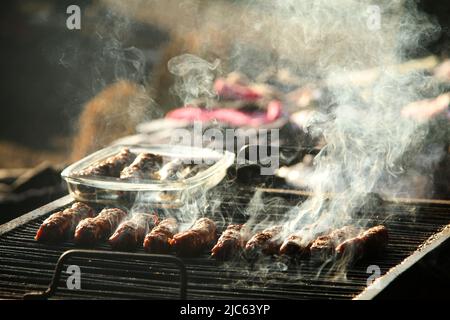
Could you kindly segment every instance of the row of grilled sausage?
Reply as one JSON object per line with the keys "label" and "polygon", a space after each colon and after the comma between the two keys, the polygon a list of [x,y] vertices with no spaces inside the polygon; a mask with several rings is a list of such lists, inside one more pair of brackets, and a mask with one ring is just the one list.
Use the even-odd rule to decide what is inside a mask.
{"label": "row of grilled sausage", "polygon": [[[136,213],[131,217],[124,211],[118,208],[105,208],[97,216],[94,210],[84,203],[76,202],[69,208],[53,214],[43,222],[36,234],[35,240],[55,242],[64,240],[73,235],[75,243],[85,246],[90,246],[107,239],[113,249],[126,251],[133,250],[141,246],[148,252],[155,253],[167,253],[172,251],[182,256],[191,256],[199,254],[212,245],[216,239],[216,225],[210,218],[200,218],[187,230],[180,232],[177,221],[173,218],[169,218],[159,221],[158,215],[145,213]],[[387,229],[382,225],[363,230],[350,226],[326,232],[310,241],[305,241],[300,234],[293,234],[283,239],[283,226],[274,226],[253,234],[243,224],[231,224],[223,232],[211,250],[211,255],[216,259],[225,260],[243,252],[249,257],[262,253],[267,255],[278,254],[293,256],[302,258],[311,257],[323,260],[335,256],[347,256],[355,260],[376,255],[383,251],[387,245],[388,239]]]}

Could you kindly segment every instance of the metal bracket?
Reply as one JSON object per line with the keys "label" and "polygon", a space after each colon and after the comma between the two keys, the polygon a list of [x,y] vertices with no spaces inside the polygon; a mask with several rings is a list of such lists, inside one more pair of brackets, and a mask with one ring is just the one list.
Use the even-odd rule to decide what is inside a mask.
{"label": "metal bracket", "polygon": [[170,255],[152,254],[143,254],[95,250],[73,249],[64,252],[59,258],[56,265],[52,280],[49,286],[45,291],[35,292],[31,292],[24,295],[22,299],[47,299],[54,295],[58,286],[62,271],[64,265],[69,258],[74,257],[99,258],[131,258],[135,259],[137,258],[153,262],[172,263],[177,266],[180,271],[180,299],[185,300],[187,297],[187,272],[185,264],[179,258]]}

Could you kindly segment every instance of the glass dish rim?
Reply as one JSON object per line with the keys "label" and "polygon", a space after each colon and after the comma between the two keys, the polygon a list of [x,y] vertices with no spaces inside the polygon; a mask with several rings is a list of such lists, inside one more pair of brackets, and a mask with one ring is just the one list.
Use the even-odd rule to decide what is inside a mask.
{"label": "glass dish rim", "polygon": [[[89,187],[106,189],[118,191],[177,191],[195,187],[207,182],[210,177],[216,175],[222,169],[226,169],[231,166],[235,158],[235,154],[226,150],[220,151],[213,149],[181,145],[159,144],[120,144],[105,147],[79,160],[65,168],[61,173],[62,178],[68,183],[84,185]],[[118,180],[118,178],[101,176],[78,176],[72,175],[76,172],[103,158],[110,156],[124,148],[128,148],[131,150],[138,148],[152,148],[170,151],[169,148],[182,148],[200,151],[205,150],[216,153],[219,158],[219,160],[203,171],[190,178],[179,181],[141,180],[138,182],[134,181]]]}

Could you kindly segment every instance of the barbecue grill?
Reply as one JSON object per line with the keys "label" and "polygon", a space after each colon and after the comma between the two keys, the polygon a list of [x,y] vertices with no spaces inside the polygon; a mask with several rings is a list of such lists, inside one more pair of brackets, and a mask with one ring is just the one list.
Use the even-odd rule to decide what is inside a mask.
{"label": "barbecue grill", "polygon": [[[172,299],[176,298],[201,299],[341,299],[370,299],[424,255],[450,236],[450,228],[445,228],[450,222],[450,201],[426,201],[412,200],[386,201],[383,210],[387,217],[384,223],[390,231],[390,240],[385,254],[376,259],[361,262],[349,268],[345,275],[331,267],[319,267],[308,261],[298,262],[287,261],[280,258],[269,258],[255,264],[240,260],[222,263],[211,259],[207,253],[199,257],[182,259],[167,255],[150,255],[140,251],[133,253],[112,252],[107,244],[98,245],[92,250],[78,250],[71,241],[56,245],[37,243],[34,239],[35,232],[44,219],[54,212],[71,205],[73,198],[66,196],[0,227],[0,298],[13,298],[34,297],[62,299],[78,298],[89,299],[120,299],[141,298]],[[282,215],[307,197],[305,192],[277,189],[260,189],[240,186],[223,194],[219,203],[210,202],[209,214],[227,217],[231,215],[235,221],[241,219],[244,208],[251,209],[252,204],[250,200],[256,191],[268,199],[279,198],[283,200],[270,205],[271,215]],[[66,282],[69,276],[67,269],[69,265],[78,265],[81,271],[81,289],[68,289]],[[368,286],[368,279],[371,274],[366,271],[370,264],[380,267],[381,276],[376,283]]]}

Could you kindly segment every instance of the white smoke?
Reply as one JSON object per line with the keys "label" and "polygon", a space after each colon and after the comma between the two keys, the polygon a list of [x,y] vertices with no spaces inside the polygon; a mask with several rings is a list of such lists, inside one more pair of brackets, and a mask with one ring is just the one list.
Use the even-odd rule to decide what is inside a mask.
{"label": "white smoke", "polygon": [[[407,72],[390,67],[410,58],[413,52],[425,53],[426,42],[438,34],[440,28],[430,17],[420,12],[413,1],[399,1],[342,0],[338,1],[320,0],[248,1],[244,4],[232,2],[169,1],[164,4],[141,0],[132,2],[131,7],[147,8],[151,18],[164,17],[163,21],[174,21],[170,31],[181,37],[188,29],[202,45],[202,54],[218,53],[224,73],[235,70],[241,71],[253,78],[268,69],[280,70],[285,68],[308,81],[314,80],[320,85],[328,87],[334,106],[318,106],[323,111],[310,126],[310,132],[323,134],[328,144],[315,160],[316,169],[312,177],[314,196],[289,215],[287,226],[292,231],[302,228],[307,223],[316,222],[319,228],[335,227],[348,221],[356,209],[364,204],[366,194],[380,189],[381,182],[392,181],[385,189],[394,193],[401,192],[401,185],[394,183],[408,171],[408,165],[414,161],[415,150],[420,150],[428,131],[428,124],[419,124],[401,116],[401,108],[410,102],[424,98],[423,88],[432,86],[428,77],[422,72]],[[201,97],[213,98],[212,83],[218,62],[211,63],[191,54],[185,54],[169,61],[169,71],[176,75],[175,93],[186,103]],[[370,80],[358,83],[349,75],[367,69],[373,70],[370,74],[364,73]],[[328,193],[337,194],[327,201]]]}
{"label": "white smoke", "polygon": [[[337,227],[348,222],[356,210],[365,204],[367,193],[379,190],[381,181],[385,190],[396,192],[395,186],[386,185],[386,181],[398,181],[411,164],[409,156],[419,149],[427,133],[427,126],[401,117],[401,109],[411,101],[422,99],[421,88],[431,82],[422,72],[405,73],[387,67],[393,63],[403,62],[409,50],[418,49],[419,43],[438,30],[434,24],[409,4],[398,2],[382,2],[378,3],[380,30],[370,30],[366,24],[368,18],[366,9],[370,7],[370,1],[348,1],[317,5],[317,16],[313,13],[308,19],[312,21],[321,21],[314,26],[318,42],[330,35],[327,31],[329,20],[335,20],[331,27],[333,34],[337,29],[349,30],[336,39],[336,45],[329,41],[328,45],[320,44],[326,53],[318,54],[317,59],[320,63],[318,71],[330,90],[336,105],[320,116],[320,121],[311,123],[310,131],[320,132],[328,144],[315,159],[315,171],[313,175],[311,187],[315,196],[303,203],[287,224],[289,231],[302,229],[305,220],[317,223],[318,228]],[[354,86],[347,77],[350,71],[366,68],[373,62],[378,67],[379,76],[367,87]],[[338,56],[342,58],[334,60],[328,58]],[[334,195],[328,199],[329,193]]]}
{"label": "white smoke", "polygon": [[217,59],[212,63],[191,54],[184,54],[173,58],[168,63],[168,70],[175,76],[176,82],[172,89],[177,96],[181,98],[185,105],[191,104],[193,100],[204,97],[208,98],[212,98],[216,95],[213,91],[213,83],[215,76],[214,72],[218,67],[221,61]]}

